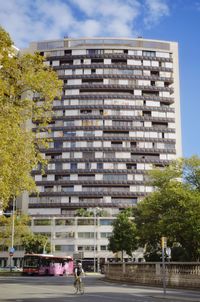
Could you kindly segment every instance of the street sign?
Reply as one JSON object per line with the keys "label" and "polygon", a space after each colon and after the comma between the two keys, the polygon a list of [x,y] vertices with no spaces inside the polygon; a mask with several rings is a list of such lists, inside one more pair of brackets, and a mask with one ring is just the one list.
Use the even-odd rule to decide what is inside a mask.
{"label": "street sign", "polygon": [[169,258],[171,258],[171,248],[169,247],[166,248],[166,253]]}
{"label": "street sign", "polygon": [[9,249],[9,253],[14,253],[15,251],[15,249],[13,247]]}

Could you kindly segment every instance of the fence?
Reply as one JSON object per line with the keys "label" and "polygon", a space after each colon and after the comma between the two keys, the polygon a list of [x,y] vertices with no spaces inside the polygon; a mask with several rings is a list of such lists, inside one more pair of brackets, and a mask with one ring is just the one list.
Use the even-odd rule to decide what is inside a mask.
{"label": "fence", "polygon": [[[136,284],[142,284],[158,286],[162,285],[162,263],[154,262],[148,262],[144,263],[109,263],[105,264],[105,272],[106,278],[113,280],[124,281],[130,282]],[[196,288],[200,289],[200,262],[190,262],[185,263],[175,262],[166,263],[165,267],[166,271],[166,285],[170,287]]]}

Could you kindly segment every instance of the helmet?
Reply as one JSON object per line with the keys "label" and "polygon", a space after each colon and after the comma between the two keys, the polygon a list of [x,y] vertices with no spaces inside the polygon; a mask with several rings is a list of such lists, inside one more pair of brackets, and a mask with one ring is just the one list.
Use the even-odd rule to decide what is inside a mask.
{"label": "helmet", "polygon": [[80,266],[81,268],[82,264],[81,261],[80,263],[79,261],[78,266]]}

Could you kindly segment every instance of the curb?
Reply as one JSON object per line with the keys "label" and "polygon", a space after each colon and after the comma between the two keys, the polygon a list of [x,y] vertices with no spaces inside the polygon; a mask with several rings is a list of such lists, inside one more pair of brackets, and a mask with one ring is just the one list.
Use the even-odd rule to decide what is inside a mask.
{"label": "curb", "polygon": [[167,294],[165,295],[149,295],[149,297],[154,298],[160,299],[164,299],[166,300],[168,299],[180,301],[187,301],[196,302],[200,302],[200,298],[194,297],[190,297],[192,296],[188,297],[181,296],[175,295],[177,296],[173,295],[169,294],[169,295]]}

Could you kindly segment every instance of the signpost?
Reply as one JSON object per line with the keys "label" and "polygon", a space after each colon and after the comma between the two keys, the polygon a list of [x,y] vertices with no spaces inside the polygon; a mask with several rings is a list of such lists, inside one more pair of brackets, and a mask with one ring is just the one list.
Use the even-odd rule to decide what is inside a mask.
{"label": "signpost", "polygon": [[12,261],[11,260],[14,254],[15,250],[12,246],[11,248],[9,248],[10,264],[10,271],[12,271],[12,266],[11,265]]}
{"label": "signpost", "polygon": [[166,277],[165,262],[165,250],[167,247],[167,239],[166,237],[162,237],[161,239],[162,253],[162,269],[163,285],[163,292],[165,296],[166,294]]}

